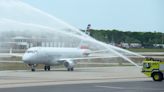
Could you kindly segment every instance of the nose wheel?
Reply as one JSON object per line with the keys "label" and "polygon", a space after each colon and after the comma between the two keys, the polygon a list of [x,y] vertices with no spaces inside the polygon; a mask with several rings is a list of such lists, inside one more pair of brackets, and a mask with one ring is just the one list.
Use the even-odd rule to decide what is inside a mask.
{"label": "nose wheel", "polygon": [[50,71],[51,67],[49,66],[44,66],[44,70],[46,71]]}
{"label": "nose wheel", "polygon": [[31,66],[31,70],[33,73],[36,69],[35,70],[36,66],[35,64],[29,64],[30,68]]}

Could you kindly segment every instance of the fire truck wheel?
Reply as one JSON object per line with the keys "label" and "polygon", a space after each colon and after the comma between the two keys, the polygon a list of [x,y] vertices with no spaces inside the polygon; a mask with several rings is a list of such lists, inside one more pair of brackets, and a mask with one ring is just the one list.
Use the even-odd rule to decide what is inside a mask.
{"label": "fire truck wheel", "polygon": [[154,72],[152,75],[153,80],[156,81],[162,81],[163,79],[163,74],[159,72]]}

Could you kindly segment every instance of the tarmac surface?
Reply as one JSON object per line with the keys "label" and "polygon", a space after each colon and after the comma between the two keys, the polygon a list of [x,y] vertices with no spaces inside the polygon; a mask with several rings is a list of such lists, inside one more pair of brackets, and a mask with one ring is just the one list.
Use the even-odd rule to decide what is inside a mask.
{"label": "tarmac surface", "polygon": [[146,80],[148,81],[136,81],[120,82],[113,82],[97,83],[93,83],[77,84],[72,84],[56,85],[39,86],[28,87],[24,87],[10,88],[6,88],[0,89],[0,92],[156,92],[164,92],[164,82],[156,82],[150,81]]}
{"label": "tarmac surface", "polygon": [[[138,68],[134,66],[119,66],[117,67],[101,67],[83,68],[75,68],[75,71],[71,72],[66,71],[66,69],[65,68],[61,68],[55,69],[51,71],[37,70],[36,72],[32,72],[29,70],[14,70],[8,71],[10,70],[4,71],[0,71],[0,88],[9,88],[20,87],[39,86],[59,85],[68,84],[75,84],[88,83],[92,83],[111,82],[117,82],[136,81],[152,81],[151,78],[147,78],[144,74],[141,73],[141,69]],[[4,92],[2,91],[0,91],[0,92]]]}
{"label": "tarmac surface", "polygon": [[164,82],[155,82],[150,78],[146,77],[145,75],[141,73],[141,69],[134,66],[117,66],[113,67],[93,67],[87,68],[89,67],[81,68],[75,68],[75,71],[71,72],[67,72],[65,68],[60,68],[54,69],[51,71],[37,70],[36,72],[32,72],[29,70],[12,70],[0,71],[0,92],[152,92],[156,91],[160,92],[164,92]]}

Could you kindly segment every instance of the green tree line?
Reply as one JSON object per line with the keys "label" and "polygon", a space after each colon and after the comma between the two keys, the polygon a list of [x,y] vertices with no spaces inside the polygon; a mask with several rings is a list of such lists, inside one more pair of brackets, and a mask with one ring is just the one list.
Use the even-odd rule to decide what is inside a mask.
{"label": "green tree line", "polygon": [[112,30],[101,30],[91,29],[90,31],[90,35],[96,39],[104,42],[109,43],[113,42],[117,44],[122,43],[120,42],[131,43],[139,43],[143,45],[141,46],[148,47],[152,47],[154,43],[155,44],[163,44],[164,38],[164,33],[158,32],[138,32],[124,31],[114,30],[116,29]]}

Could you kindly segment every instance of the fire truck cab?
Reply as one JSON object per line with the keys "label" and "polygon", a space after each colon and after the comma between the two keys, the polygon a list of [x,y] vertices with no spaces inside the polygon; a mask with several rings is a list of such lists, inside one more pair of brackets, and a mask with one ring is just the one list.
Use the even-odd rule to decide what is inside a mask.
{"label": "fire truck cab", "polygon": [[162,81],[164,78],[164,61],[159,60],[151,58],[146,58],[143,62],[142,72],[149,77],[153,77],[151,78],[155,81]]}

